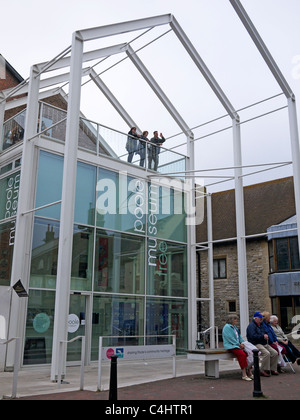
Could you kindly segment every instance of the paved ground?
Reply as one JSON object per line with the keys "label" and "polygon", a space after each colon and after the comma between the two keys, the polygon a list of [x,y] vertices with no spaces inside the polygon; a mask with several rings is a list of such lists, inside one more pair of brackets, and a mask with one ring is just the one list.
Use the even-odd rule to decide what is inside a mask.
{"label": "paved ground", "polygon": [[[141,384],[118,388],[118,401],[139,401],[139,405],[142,401],[167,401],[172,402],[206,400],[254,400],[253,395],[254,386],[253,381],[247,382],[241,380],[241,372],[237,369],[222,372],[219,379],[206,379],[203,374],[196,374]],[[267,378],[261,377],[261,389],[264,396],[258,400],[300,400],[300,366],[294,365],[295,373],[294,375],[289,367],[285,368],[286,373]],[[85,390],[81,391],[64,392],[24,397],[18,400],[100,400],[108,402],[109,394],[108,390],[98,392]]]}

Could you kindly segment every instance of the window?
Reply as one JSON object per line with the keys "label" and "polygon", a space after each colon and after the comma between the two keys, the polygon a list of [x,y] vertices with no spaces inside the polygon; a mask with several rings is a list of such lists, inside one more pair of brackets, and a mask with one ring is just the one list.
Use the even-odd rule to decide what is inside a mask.
{"label": "window", "polygon": [[[270,268],[270,272],[277,271],[285,271],[300,270],[300,264],[298,246],[298,237],[289,237],[287,238],[280,238],[273,241],[274,247],[271,241],[269,244],[269,254]],[[276,258],[274,262],[273,250],[275,250],[275,256]]]}
{"label": "window", "polygon": [[214,279],[223,279],[227,278],[227,271],[226,262],[226,258],[217,258],[219,259],[214,259],[213,264],[213,269]]}
{"label": "window", "polygon": [[231,313],[235,313],[236,311],[236,301],[229,301],[228,304],[228,312]]}

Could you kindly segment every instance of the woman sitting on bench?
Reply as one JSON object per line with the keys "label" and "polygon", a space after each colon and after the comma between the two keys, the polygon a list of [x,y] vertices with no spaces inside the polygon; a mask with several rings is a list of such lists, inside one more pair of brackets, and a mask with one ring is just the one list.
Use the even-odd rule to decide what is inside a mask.
{"label": "woman sitting on bench", "polygon": [[[224,348],[231,351],[236,357],[239,363],[240,367],[242,371],[242,379],[246,381],[252,381],[253,377],[251,370],[248,366],[247,358],[248,354],[244,350],[243,338],[242,338],[236,325],[238,321],[238,317],[232,314],[228,316],[227,322],[223,329],[222,333],[223,341]],[[248,367],[248,376],[246,370]]]}

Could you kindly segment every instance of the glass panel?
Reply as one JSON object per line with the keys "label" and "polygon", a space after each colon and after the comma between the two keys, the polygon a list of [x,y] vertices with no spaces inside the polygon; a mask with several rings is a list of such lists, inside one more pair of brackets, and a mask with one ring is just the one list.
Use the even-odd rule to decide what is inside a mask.
{"label": "glass panel", "polygon": [[0,220],[12,217],[16,215],[17,211],[19,194],[20,178],[20,171],[13,174],[0,180]]}
{"label": "glass panel", "polygon": [[52,353],[52,343],[54,319],[55,292],[50,291],[30,290],[28,301],[28,306],[25,337],[24,360],[24,365],[33,364],[38,364],[51,363]]}
{"label": "glass panel", "polygon": [[169,296],[187,296],[187,265],[186,246],[159,240],[152,238],[148,238],[148,245],[148,294],[152,295]]}
{"label": "glass panel", "polygon": [[126,176],[126,174],[121,174],[100,168],[99,169],[97,188],[97,200],[96,204],[97,218],[97,226],[110,229],[145,234],[145,203],[146,205],[145,194],[146,190],[144,181]]}
{"label": "glass panel", "polygon": [[292,301],[292,297],[291,296],[287,296],[285,297],[280,297],[280,308],[281,322],[281,326],[284,331],[291,331],[294,326],[291,323],[293,315]]}
{"label": "glass panel", "polygon": [[[130,336],[138,336],[144,334],[144,299],[140,297],[107,296],[95,295],[93,301],[92,330],[92,360],[97,360],[98,356],[98,352],[99,336],[120,336],[120,338],[108,339],[103,340],[103,346],[116,345],[128,345],[143,344],[142,339],[138,339]],[[121,338],[121,336],[125,336],[125,338]]]}
{"label": "glass panel", "polygon": [[59,223],[51,220],[36,218],[34,225],[32,248],[31,270],[30,287],[49,288],[55,288],[56,282],[58,250],[59,232]]}
{"label": "glass panel", "polygon": [[218,279],[219,277],[219,260],[214,260],[213,263],[213,275],[214,279]]}
{"label": "glass panel", "polygon": [[97,143],[97,125],[85,119],[80,119],[79,126],[79,136],[78,141],[79,147],[83,147],[81,148],[87,149],[96,153]]}
{"label": "glass panel", "polygon": [[95,205],[96,173],[96,167],[79,162],[78,161],[77,168],[76,195],[75,204],[75,222],[85,224],[94,225],[95,209]]}
{"label": "glass panel", "polygon": [[295,296],[294,299],[294,305],[295,311],[295,315],[300,315],[300,296]]}
{"label": "glass panel", "polygon": [[[63,157],[40,150],[38,173],[36,196],[36,201],[35,206],[38,207],[61,200],[62,192],[63,164]],[[58,219],[60,218],[60,211],[61,205],[57,204],[38,211],[37,210],[36,215]]]}
{"label": "glass panel", "polygon": [[226,259],[220,259],[219,262],[220,278],[222,279],[226,278]]}
{"label": "glass panel", "polygon": [[15,221],[3,224],[0,224],[0,286],[10,286],[10,280],[12,264],[14,243],[15,233]]}
{"label": "glass panel", "polygon": [[90,228],[86,228],[81,226],[75,226],[74,230],[73,243],[72,263],[71,272],[71,290],[79,290],[86,291],[92,289],[93,252],[94,242],[94,230]]}
{"label": "glass panel", "polygon": [[298,244],[298,237],[291,237],[290,239],[289,237],[290,245],[290,251],[291,265],[291,269],[300,269],[299,251]]}
{"label": "glass panel", "polygon": [[3,130],[3,150],[4,150],[23,140],[24,136],[25,120],[26,109],[20,113],[16,115],[12,118],[6,122],[4,123]]}
{"label": "glass panel", "polygon": [[[176,335],[176,345],[178,353],[185,353],[187,346],[188,334],[187,321],[188,323],[187,301],[159,298],[147,299],[146,312],[146,335]],[[155,337],[146,339],[146,344],[166,343],[170,342],[170,338]]]}
{"label": "glass panel", "polygon": [[187,239],[186,234],[187,229],[185,224],[186,220],[186,216],[184,208],[184,195],[182,191],[182,185],[181,181],[177,180],[175,182],[178,188],[176,190],[169,185],[162,187],[153,183],[149,184],[148,193],[148,235],[182,242],[186,242]]}
{"label": "glass panel", "polygon": [[277,262],[277,270],[280,271],[289,270],[290,267],[289,260],[288,239],[289,238],[281,238],[283,239],[278,239],[276,240]]}
{"label": "glass panel", "polygon": [[275,272],[275,268],[274,253],[274,248],[273,244],[274,242],[273,240],[268,242],[269,258],[269,267],[270,273],[271,273]]}
{"label": "glass panel", "polygon": [[58,140],[65,141],[66,127],[66,121],[61,121],[67,116],[67,112],[63,110],[56,108],[50,106],[43,103],[42,110],[42,119],[40,127],[39,126],[39,131],[43,131],[49,127],[57,123],[57,125],[45,131],[42,135]]}
{"label": "glass panel", "polygon": [[96,235],[95,277],[95,291],[110,292],[119,293],[117,292],[128,293],[144,293],[144,253],[145,251],[144,238],[141,237],[99,230]]}

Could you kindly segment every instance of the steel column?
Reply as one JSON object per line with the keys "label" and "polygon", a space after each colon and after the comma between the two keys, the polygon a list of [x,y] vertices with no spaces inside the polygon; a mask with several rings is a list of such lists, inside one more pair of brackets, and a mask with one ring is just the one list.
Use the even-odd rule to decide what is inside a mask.
{"label": "steel column", "polygon": [[242,160],[241,137],[239,121],[233,118],[233,147],[235,172],[235,196],[236,218],[237,243],[238,265],[239,291],[240,326],[241,335],[245,336],[247,327],[249,323],[248,293],[247,270],[246,248],[245,229],[244,200],[242,169]]}
{"label": "steel column", "polygon": [[[22,156],[22,163],[19,188],[18,207],[17,211],[13,260],[11,276],[11,286],[13,286],[20,278],[26,290],[28,290],[29,284],[30,264],[32,229],[34,214],[26,212],[34,207],[35,187],[36,172],[37,158],[37,153],[35,149],[34,143],[28,140],[37,133],[38,109],[38,100],[40,79],[37,75],[37,70],[34,65],[31,69],[29,87],[29,92],[27,105]],[[13,292],[12,299],[9,328],[9,337],[23,337],[26,317],[26,299],[21,299]],[[13,351],[9,348],[7,354],[7,366],[12,366],[13,362],[12,357]],[[13,342],[9,347],[16,345]]]}
{"label": "steel column", "polygon": [[299,140],[299,136],[297,119],[296,102],[294,99],[290,98],[288,100],[289,121],[290,131],[290,136],[292,157],[293,167],[294,191],[295,197],[296,215],[297,221],[297,230],[298,238],[299,254],[300,256],[300,193],[300,161]]}
{"label": "steel column", "polygon": [[[187,211],[188,215],[186,217],[187,238],[188,244],[187,254],[188,270],[188,287],[189,309],[188,307],[189,315],[188,319],[189,321],[188,335],[189,343],[189,348],[194,348],[197,337],[197,302],[196,269],[196,227],[197,215],[192,213],[194,208],[196,212],[195,199],[195,177],[193,176],[189,181],[189,190],[186,197],[189,201],[189,205]],[[188,158],[186,159],[188,171],[194,171],[195,163],[194,146],[193,135],[191,132],[191,136],[187,136],[187,150]]]}
{"label": "steel column", "polygon": [[[67,340],[67,325],[69,309],[71,269],[72,256],[74,215],[76,180],[79,126],[81,87],[83,46],[83,42],[74,32],[72,43],[70,79],[70,92],[69,96],[64,159],[61,214],[60,218],[59,249],[56,286],[55,314],[54,321],[53,344],[51,372],[51,380],[55,380],[58,373],[59,362],[59,342]],[[65,367],[66,357],[66,352],[64,352],[62,363],[63,368]]]}
{"label": "steel column", "polygon": [[208,248],[208,269],[209,291],[209,322],[210,320],[209,327],[211,328],[210,333],[210,348],[215,348],[215,319],[214,296],[214,288],[213,265],[213,232],[212,225],[213,227],[212,214],[212,198],[211,194],[206,195],[207,201],[207,226]]}
{"label": "steel column", "polygon": [[6,102],[4,94],[1,91],[0,94],[0,152],[4,151],[3,150],[3,146],[4,134],[5,134],[3,130],[4,126],[5,110]]}

